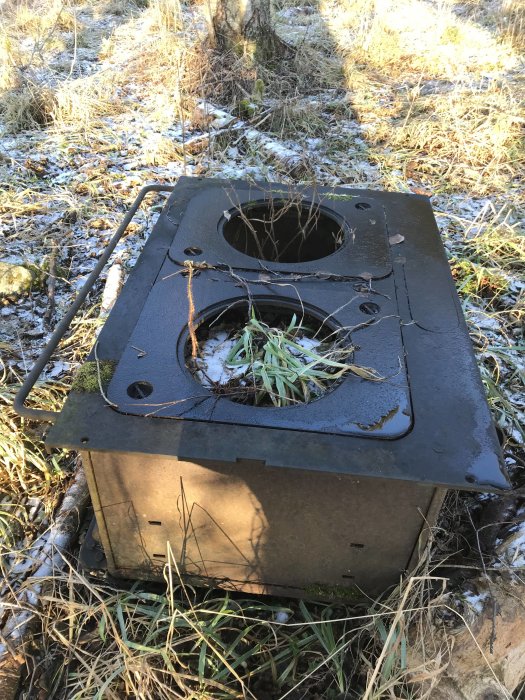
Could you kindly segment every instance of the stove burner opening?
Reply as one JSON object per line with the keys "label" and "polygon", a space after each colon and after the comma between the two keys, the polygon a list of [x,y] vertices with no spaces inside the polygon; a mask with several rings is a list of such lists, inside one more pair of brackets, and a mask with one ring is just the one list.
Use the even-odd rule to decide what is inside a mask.
{"label": "stove burner opening", "polygon": [[335,388],[351,370],[354,351],[348,332],[323,319],[321,315],[291,305],[285,299],[276,303],[257,302],[249,310],[247,302],[206,316],[196,330],[198,352],[196,357],[191,357],[192,345],[189,337],[184,348],[186,366],[197,381],[217,395],[235,402],[258,407],[284,407],[307,403],[320,398]]}
{"label": "stove burner opening", "polygon": [[285,263],[302,263],[324,258],[336,252],[344,243],[344,231],[341,222],[314,203],[272,199],[243,205],[226,216],[221,223],[222,233],[228,244],[238,251],[250,257],[270,262]]}

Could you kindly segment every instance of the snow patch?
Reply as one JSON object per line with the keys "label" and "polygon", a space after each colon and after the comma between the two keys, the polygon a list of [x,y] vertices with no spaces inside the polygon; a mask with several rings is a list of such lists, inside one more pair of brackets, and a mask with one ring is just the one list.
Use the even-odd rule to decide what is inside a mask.
{"label": "snow patch", "polygon": [[508,567],[518,569],[525,568],[525,521],[517,526],[516,530],[497,547],[497,553],[500,559],[495,564],[495,568],[506,568]]}
{"label": "snow patch", "polygon": [[483,611],[485,602],[489,596],[489,592],[479,593],[469,592],[465,592],[464,597],[465,603],[473,610],[480,615]]}

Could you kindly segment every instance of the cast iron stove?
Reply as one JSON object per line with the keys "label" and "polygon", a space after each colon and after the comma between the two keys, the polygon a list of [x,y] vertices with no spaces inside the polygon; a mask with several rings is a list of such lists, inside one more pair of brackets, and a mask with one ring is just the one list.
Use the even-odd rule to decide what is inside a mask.
{"label": "cast iron stove", "polygon": [[[48,444],[82,451],[101,542],[110,572],[118,576],[161,579],[163,566],[171,557],[183,575],[195,581],[239,590],[327,598],[352,597],[360,592],[375,595],[394,583],[414,565],[436,517],[446,489],[506,490],[510,488],[461,309],[428,198],[422,196],[335,188],[319,188],[180,178],[98,339],[96,362],[113,361],[115,370],[105,394],[73,391],[48,435]],[[246,313],[248,306],[269,313],[306,314],[334,332],[344,332],[355,349],[353,362],[375,369],[385,381],[372,382],[350,374],[317,400],[283,407],[245,405],[202,385],[188,367],[189,324],[196,329],[234,308]],[[276,234],[270,241],[265,233],[268,220],[276,219]],[[308,232],[296,241],[294,229]]]}

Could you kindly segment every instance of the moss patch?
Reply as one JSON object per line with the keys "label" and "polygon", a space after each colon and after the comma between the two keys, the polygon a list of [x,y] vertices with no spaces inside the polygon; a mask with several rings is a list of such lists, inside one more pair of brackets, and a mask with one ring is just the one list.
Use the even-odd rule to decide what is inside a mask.
{"label": "moss patch", "polygon": [[336,602],[339,601],[354,601],[361,600],[363,596],[362,592],[354,586],[349,587],[345,586],[335,585],[333,586],[321,584],[312,584],[305,588],[305,592],[314,599],[322,599]]}
{"label": "moss patch", "polygon": [[330,200],[345,201],[349,201],[353,199],[357,198],[358,195],[330,193],[326,193],[322,196]]}
{"label": "moss patch", "polygon": [[100,371],[100,381],[105,392],[115,371],[116,363],[110,360],[98,361],[98,371],[97,368],[97,362],[93,361],[86,362],[78,371],[74,378],[72,386],[72,390],[79,392],[90,393],[95,393],[100,392],[98,376]]}
{"label": "moss patch", "polygon": [[0,297],[16,297],[29,291],[33,286],[34,278],[30,270],[23,266],[10,264],[5,262],[0,262]]}
{"label": "moss patch", "polygon": [[245,119],[249,119],[253,117],[257,111],[258,107],[252,100],[245,98],[240,100],[238,108],[238,112],[240,117]]}

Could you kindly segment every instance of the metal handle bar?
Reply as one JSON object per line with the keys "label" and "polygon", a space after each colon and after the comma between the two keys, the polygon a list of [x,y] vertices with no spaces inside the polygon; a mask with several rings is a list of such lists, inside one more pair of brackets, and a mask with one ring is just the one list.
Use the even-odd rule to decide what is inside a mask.
{"label": "metal handle bar", "polygon": [[28,396],[73,319],[80,308],[122,236],[131,222],[144,198],[149,192],[172,192],[175,186],[152,184],[142,188],[123,220],[108,244],[104,253],[82,287],[69,310],[57,325],[48,343],[30,371],[16,395],[13,404],[15,411],[23,417],[35,420],[53,422],[60,412],[29,408],[24,405]]}

